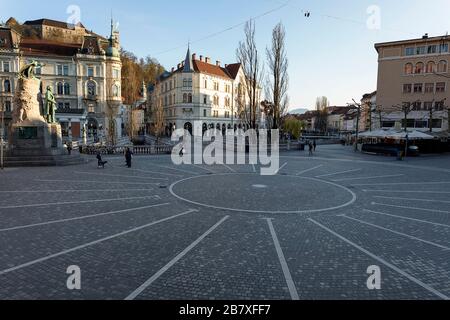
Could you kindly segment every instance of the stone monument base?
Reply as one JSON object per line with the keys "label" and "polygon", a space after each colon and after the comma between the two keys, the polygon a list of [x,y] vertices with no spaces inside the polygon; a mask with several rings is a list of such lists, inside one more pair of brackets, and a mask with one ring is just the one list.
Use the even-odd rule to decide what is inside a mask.
{"label": "stone monument base", "polygon": [[8,151],[8,156],[12,157],[43,156],[57,156],[66,154],[66,150],[63,148],[61,126],[58,124],[50,124],[43,122],[29,122],[25,121],[20,123],[11,125],[10,130],[10,139],[9,143],[10,147]]}

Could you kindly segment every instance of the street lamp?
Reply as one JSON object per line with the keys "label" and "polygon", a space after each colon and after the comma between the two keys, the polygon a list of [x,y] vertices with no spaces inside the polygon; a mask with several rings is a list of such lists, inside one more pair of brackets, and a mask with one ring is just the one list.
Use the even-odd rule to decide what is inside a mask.
{"label": "street lamp", "polygon": [[359,132],[359,126],[361,114],[361,104],[359,104],[354,100],[356,99],[352,99],[354,103],[357,108],[357,118],[356,131],[356,135],[355,152],[359,151],[358,150],[358,146]]}

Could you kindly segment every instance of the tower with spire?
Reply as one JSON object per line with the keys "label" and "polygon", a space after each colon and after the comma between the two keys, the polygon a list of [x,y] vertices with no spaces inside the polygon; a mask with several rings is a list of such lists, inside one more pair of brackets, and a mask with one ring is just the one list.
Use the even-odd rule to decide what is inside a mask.
{"label": "tower with spire", "polygon": [[184,66],[183,71],[185,73],[190,73],[194,72],[193,65],[192,54],[191,56],[190,49],[190,44],[188,44],[188,47],[186,57],[184,62]]}
{"label": "tower with spire", "polygon": [[106,109],[109,118],[106,124],[106,130],[111,130],[115,132],[116,137],[120,135],[119,130],[120,130],[121,122],[119,113],[122,102],[121,85],[121,70],[122,66],[120,54],[119,32],[115,27],[113,18],[111,18],[111,29],[106,56],[105,66],[106,70],[106,94],[107,104]]}

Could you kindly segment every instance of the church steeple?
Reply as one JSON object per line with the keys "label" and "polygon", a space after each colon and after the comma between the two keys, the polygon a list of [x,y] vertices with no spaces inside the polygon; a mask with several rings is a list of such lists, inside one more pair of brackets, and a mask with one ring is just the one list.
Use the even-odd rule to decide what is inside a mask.
{"label": "church steeple", "polygon": [[194,71],[193,66],[192,56],[190,52],[190,45],[188,45],[188,48],[184,64],[184,67],[183,72],[188,73],[192,72]]}

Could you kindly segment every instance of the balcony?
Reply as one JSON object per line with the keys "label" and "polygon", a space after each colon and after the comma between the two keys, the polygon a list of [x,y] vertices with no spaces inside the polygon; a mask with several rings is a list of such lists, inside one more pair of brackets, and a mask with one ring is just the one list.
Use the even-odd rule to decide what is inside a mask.
{"label": "balcony", "polygon": [[95,95],[88,94],[84,96],[84,100],[89,101],[98,101],[98,95],[95,94]]}

